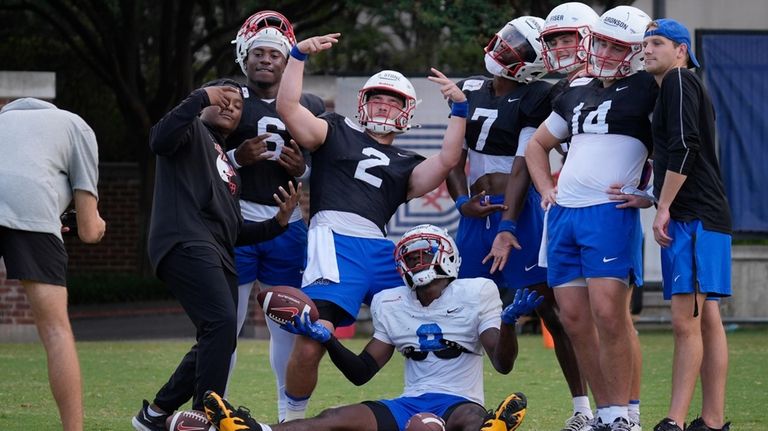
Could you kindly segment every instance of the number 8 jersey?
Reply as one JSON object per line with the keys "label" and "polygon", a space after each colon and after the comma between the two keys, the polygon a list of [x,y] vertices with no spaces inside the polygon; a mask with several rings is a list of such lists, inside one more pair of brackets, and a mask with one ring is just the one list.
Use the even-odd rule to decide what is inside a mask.
{"label": "number 8 jersey", "polygon": [[557,203],[561,206],[575,208],[602,204],[611,202],[606,191],[612,184],[638,186],[644,163],[652,146],[650,116],[653,111],[658,91],[656,83],[652,76],[645,72],[639,72],[619,80],[605,88],[601,80],[592,78],[577,78],[555,99],[553,111],[544,124],[552,135],[561,140],[571,137],[568,156],[558,179]]}
{"label": "number 8 jersey", "polygon": [[319,212],[328,210],[354,213],[374,223],[385,236],[385,225],[401,204],[407,201],[409,181],[411,173],[415,167],[426,158],[420,155],[393,145],[382,145],[366,134],[358,124],[336,113],[326,113],[318,117],[328,122],[328,132],[325,142],[312,153],[313,167],[310,182],[310,218]]}
{"label": "number 8 jersey", "polygon": [[[424,393],[446,393],[464,397],[483,405],[483,358],[484,350],[479,336],[487,329],[500,327],[501,303],[496,284],[487,278],[454,279],[443,291],[441,295],[426,307],[421,304],[414,291],[405,286],[385,290],[376,294],[371,304],[371,308],[374,331],[373,337],[396,348],[400,352],[407,348],[413,348],[422,352],[429,352],[423,360],[406,359],[405,364],[405,385],[403,397],[419,396]],[[445,348],[442,339],[455,342],[472,353],[463,353],[452,359],[441,359],[431,352]]]}

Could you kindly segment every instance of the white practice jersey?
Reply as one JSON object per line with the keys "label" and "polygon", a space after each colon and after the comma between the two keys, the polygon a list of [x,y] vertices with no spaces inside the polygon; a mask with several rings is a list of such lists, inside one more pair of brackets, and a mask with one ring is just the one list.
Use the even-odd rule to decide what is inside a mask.
{"label": "white practice jersey", "polygon": [[405,387],[402,396],[412,397],[427,393],[440,393],[457,395],[483,405],[483,347],[480,341],[480,334],[487,329],[500,327],[501,304],[497,287],[493,281],[484,278],[456,279],[448,285],[441,295],[427,307],[422,306],[414,291],[405,286],[385,290],[375,295],[371,306],[374,329],[374,338],[394,346],[400,352],[409,347],[424,351],[440,350],[446,347],[439,340],[444,339],[456,342],[473,353],[463,353],[455,359],[440,359],[430,352],[423,361],[405,360]]}

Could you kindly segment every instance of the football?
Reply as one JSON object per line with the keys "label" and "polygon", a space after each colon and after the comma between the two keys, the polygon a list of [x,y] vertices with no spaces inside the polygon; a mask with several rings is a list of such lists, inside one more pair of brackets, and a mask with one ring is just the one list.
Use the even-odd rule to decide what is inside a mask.
{"label": "football", "polygon": [[442,418],[431,413],[417,413],[410,418],[406,424],[405,431],[445,431],[445,423]]}
{"label": "football", "polygon": [[287,286],[276,286],[269,289],[264,290],[258,293],[257,300],[262,307],[267,317],[279,324],[283,324],[292,320],[294,316],[301,315],[305,312],[309,312],[310,320],[314,322],[318,319],[319,315],[317,308],[311,299],[299,289]]}
{"label": "football", "polygon": [[208,420],[204,412],[194,410],[188,410],[184,411],[176,411],[166,419],[166,428],[170,431],[216,431],[216,429]]}

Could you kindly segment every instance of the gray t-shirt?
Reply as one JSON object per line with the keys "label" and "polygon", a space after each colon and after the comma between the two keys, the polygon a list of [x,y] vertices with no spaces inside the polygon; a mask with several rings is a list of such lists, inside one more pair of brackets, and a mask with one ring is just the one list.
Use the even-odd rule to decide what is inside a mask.
{"label": "gray t-shirt", "polygon": [[94,132],[79,115],[58,108],[53,104],[32,98],[14,100],[0,110],[0,226],[21,230],[54,234],[61,239],[61,227],[60,216],[72,202],[74,189],[86,191],[98,198],[97,184],[98,180],[98,150]]}

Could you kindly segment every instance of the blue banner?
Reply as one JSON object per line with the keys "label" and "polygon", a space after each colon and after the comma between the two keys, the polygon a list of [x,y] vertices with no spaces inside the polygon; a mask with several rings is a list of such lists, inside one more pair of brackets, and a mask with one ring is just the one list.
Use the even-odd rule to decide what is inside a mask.
{"label": "blue banner", "polygon": [[715,109],[721,171],[733,216],[734,232],[768,234],[768,32],[743,31],[700,31],[698,37],[698,53],[701,59],[707,88],[711,95]]}

